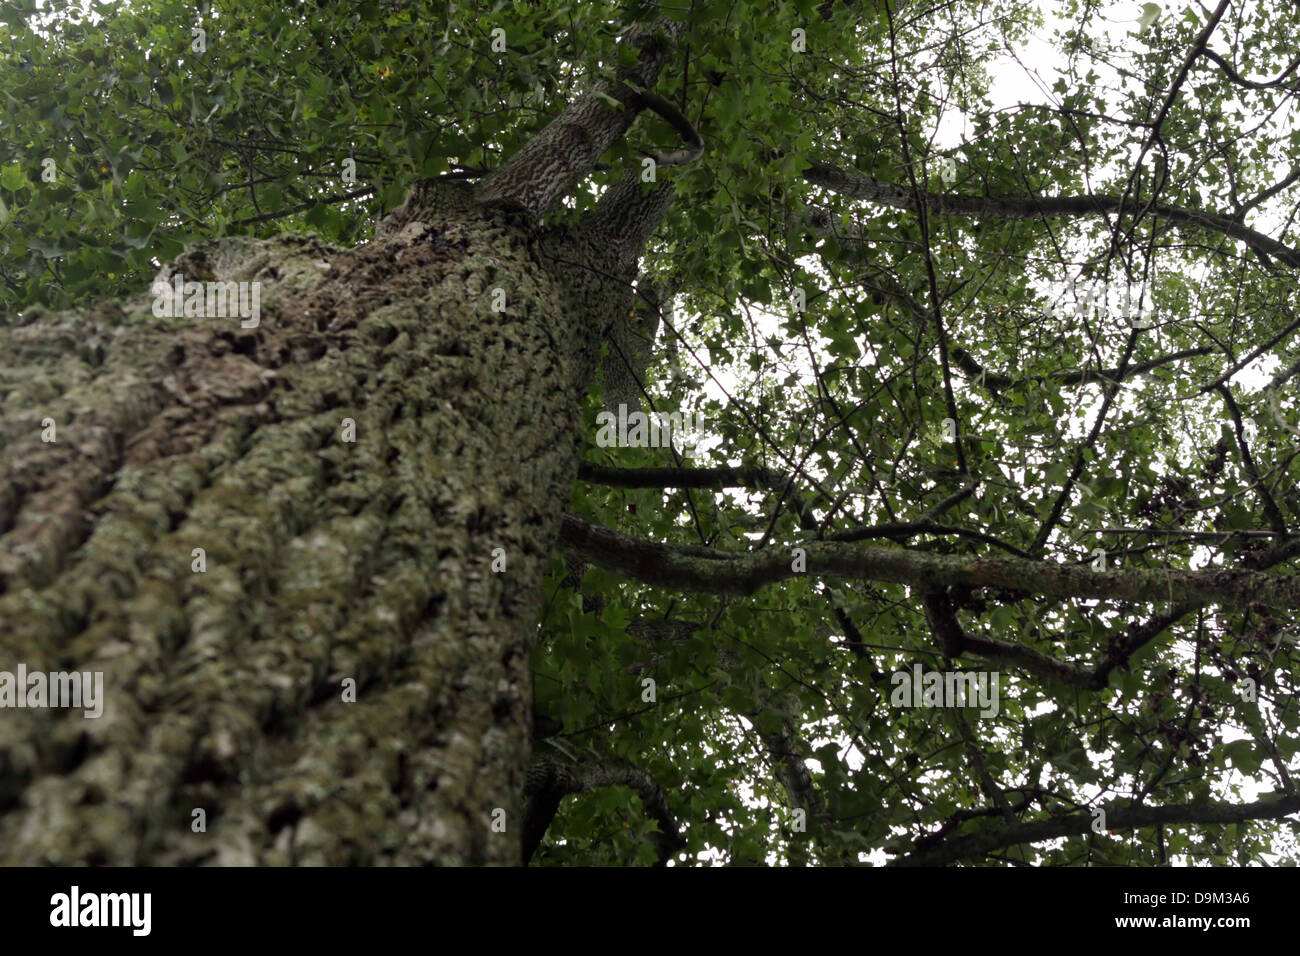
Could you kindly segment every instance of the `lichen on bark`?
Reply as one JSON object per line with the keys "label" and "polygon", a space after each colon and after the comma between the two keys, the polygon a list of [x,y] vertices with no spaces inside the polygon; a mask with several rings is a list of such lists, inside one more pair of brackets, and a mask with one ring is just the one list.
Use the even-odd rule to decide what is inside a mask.
{"label": "lichen on bark", "polygon": [[[221,243],[188,253],[175,266],[210,278],[264,282],[261,324],[244,330],[235,319],[159,319],[146,296],[93,312],[39,316],[0,332],[0,668],[104,671],[107,703],[98,721],[59,709],[0,712],[0,861],[8,863],[235,864],[517,863],[519,798],[528,757],[530,698],[527,664],[542,575],[578,463],[578,399],[595,368],[598,326],[615,293],[560,269],[528,226],[509,211],[421,201],[418,197],[367,246],[343,251],[301,238]],[[57,442],[41,442],[41,420],[57,421]],[[356,680],[357,703],[342,701],[343,679]],[[193,809],[207,813],[206,833],[191,830]],[[340,440],[345,418],[355,420],[356,443]],[[506,833],[490,828],[496,808],[505,809]],[[191,570],[195,548],[206,554],[206,573]],[[499,547],[507,570],[491,570]]]}

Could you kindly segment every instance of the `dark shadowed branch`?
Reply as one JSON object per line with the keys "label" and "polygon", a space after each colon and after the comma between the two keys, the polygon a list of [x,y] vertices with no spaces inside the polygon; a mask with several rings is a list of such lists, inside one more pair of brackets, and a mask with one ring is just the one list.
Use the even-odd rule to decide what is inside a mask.
{"label": "dark shadowed branch", "polygon": [[[941,866],[979,857],[990,852],[1014,846],[1088,833],[1091,828],[1094,816],[1089,812],[992,827],[982,832],[943,839],[938,845],[928,845],[924,837],[920,842],[922,848],[891,862],[890,866]],[[1252,803],[1240,804],[1212,803],[1160,806],[1133,806],[1106,810],[1105,825],[1107,830],[1128,830],[1159,824],[1227,824],[1264,819],[1277,819],[1300,811],[1300,796],[1273,796]]]}
{"label": "dark shadowed branch", "polygon": [[535,759],[529,768],[525,788],[526,805],[523,830],[523,858],[526,863],[531,858],[555,815],[564,796],[574,795],[609,786],[625,786],[637,794],[649,816],[657,822],[659,831],[655,839],[658,865],[663,865],[678,850],[685,846],[675,818],[657,781],[648,773],[620,760],[589,760],[573,762],[547,756]]}

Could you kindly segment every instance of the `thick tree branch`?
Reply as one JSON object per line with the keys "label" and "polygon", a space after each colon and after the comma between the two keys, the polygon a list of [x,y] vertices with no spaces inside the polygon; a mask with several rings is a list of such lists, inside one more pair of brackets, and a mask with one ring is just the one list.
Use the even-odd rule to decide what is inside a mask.
{"label": "thick tree branch", "polygon": [[509,160],[479,183],[474,196],[478,202],[517,205],[538,219],[591,172],[600,157],[626,134],[640,109],[646,104],[643,91],[653,86],[667,58],[670,43],[685,33],[686,25],[663,16],[647,26],[634,28],[624,42],[639,52],[635,64],[618,68],[616,80],[600,80],[591,91],[575,100]]}
{"label": "thick tree branch", "polygon": [[526,863],[532,856],[557,812],[561,798],[608,786],[626,786],[638,795],[648,815],[658,823],[659,831],[656,837],[657,865],[664,865],[673,854],[685,846],[675,818],[657,781],[648,773],[622,761],[614,760],[593,760],[574,763],[547,756],[535,759],[528,770],[524,794],[528,802],[524,813],[523,840],[523,858]]}
{"label": "thick tree branch", "polygon": [[[919,194],[929,212],[973,218],[1030,219],[1041,217],[1072,217],[1122,212],[1125,205],[1124,196],[1112,195],[1028,198],[975,197],[956,194],[915,193],[907,187],[871,180],[854,172],[816,161],[803,175],[806,181],[839,194],[901,209],[914,209]],[[1150,212],[1175,224],[1203,228],[1241,241],[1249,247],[1293,268],[1300,268],[1300,252],[1225,215],[1184,208],[1157,201],[1150,206]]]}
{"label": "thick tree branch", "polygon": [[[1087,833],[1092,826],[1092,813],[1073,813],[1065,816],[995,827],[979,833],[946,839],[937,846],[919,850],[894,860],[889,866],[943,866],[1013,846]],[[1278,819],[1300,811],[1300,796],[1273,796],[1248,804],[1207,803],[1156,807],[1136,806],[1107,810],[1106,823],[1107,830],[1128,830],[1153,825],[1229,824],[1261,819]]]}
{"label": "thick tree branch", "polygon": [[[769,584],[800,576],[899,582],[927,591],[951,585],[1025,590],[1050,598],[1090,598],[1134,602],[1184,602],[1242,608],[1252,603],[1286,609],[1300,608],[1300,580],[1258,572],[1230,569],[1196,571],[1135,569],[1095,571],[1091,567],[1009,557],[970,557],[896,548],[865,547],[825,541],[807,541],[786,548],[741,554],[653,542],[624,535],[569,514],[563,518],[561,542],[592,563],[659,587],[731,595],[749,595]],[[806,570],[793,571],[793,547],[803,548]]]}
{"label": "thick tree branch", "polygon": [[675,188],[672,182],[662,181],[649,188],[642,183],[637,168],[629,168],[620,179],[606,190],[594,208],[580,220],[574,231],[589,244],[595,259],[603,263],[605,268],[630,280],[635,274],[637,261],[646,243],[662,221],[675,197]]}

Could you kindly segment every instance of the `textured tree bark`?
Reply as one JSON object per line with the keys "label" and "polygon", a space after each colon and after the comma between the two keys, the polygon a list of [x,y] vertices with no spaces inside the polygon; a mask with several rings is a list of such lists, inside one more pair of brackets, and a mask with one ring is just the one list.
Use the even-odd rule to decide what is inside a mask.
{"label": "textured tree bark", "polygon": [[[527,657],[536,627],[541,581],[579,461],[578,400],[594,372],[602,323],[630,307],[630,296],[579,267],[586,245],[530,228],[517,212],[474,206],[464,194],[418,189],[368,246],[343,252],[305,240],[231,240],[185,255],[175,266],[189,278],[263,282],[261,324],[244,330],[237,319],[155,319],[149,297],[80,314],[42,315],[0,334],[0,671],[103,671],[105,707],[99,720],[66,710],[0,709],[0,862],[144,864],[510,864],[520,862],[521,797],[529,755],[531,704]],[[56,442],[40,440],[45,418],[56,421]],[[206,572],[192,571],[196,547],[205,551]],[[356,680],[356,703],[342,699],[347,678]],[[355,442],[344,441],[345,418],[355,421]]]}

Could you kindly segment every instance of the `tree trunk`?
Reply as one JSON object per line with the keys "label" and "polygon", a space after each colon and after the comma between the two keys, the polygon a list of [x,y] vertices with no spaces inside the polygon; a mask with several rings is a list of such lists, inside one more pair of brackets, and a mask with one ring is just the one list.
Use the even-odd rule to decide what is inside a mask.
{"label": "tree trunk", "polygon": [[[587,247],[558,232],[533,230],[516,211],[473,206],[462,192],[417,190],[368,245],[344,252],[305,239],[229,240],[186,254],[174,266],[189,279],[262,281],[261,325],[242,329],[239,318],[155,319],[151,296],[78,314],[29,316],[0,335],[0,671],[103,671],[105,705],[98,720],[67,709],[0,710],[0,863],[508,864],[520,861],[520,801],[529,755],[531,695],[528,655],[537,625],[542,580],[578,464],[580,398],[595,369],[604,317],[627,312],[629,303],[576,263]],[[55,420],[56,441],[41,441],[46,418]],[[348,678],[356,681],[356,702],[344,699]],[[193,570],[201,547],[207,570]]]}

